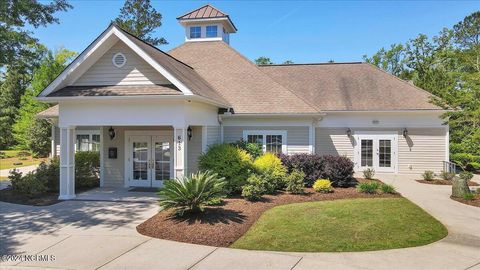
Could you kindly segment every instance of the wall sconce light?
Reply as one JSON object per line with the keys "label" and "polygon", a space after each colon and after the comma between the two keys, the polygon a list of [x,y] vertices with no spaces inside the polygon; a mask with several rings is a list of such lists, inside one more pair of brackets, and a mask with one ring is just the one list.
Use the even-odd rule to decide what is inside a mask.
{"label": "wall sconce light", "polygon": [[192,136],[192,130],[190,126],[189,126],[187,130],[187,135],[189,142],[191,140]]}
{"label": "wall sconce light", "polygon": [[351,137],[352,133],[352,131],[349,127],[346,131],[347,136],[350,137]]}
{"label": "wall sconce light", "polygon": [[112,140],[114,139],[116,135],[115,131],[112,126],[108,129],[108,133],[111,140]]}
{"label": "wall sconce light", "polygon": [[407,128],[404,128],[403,133],[403,137],[407,137],[408,136],[408,132]]}

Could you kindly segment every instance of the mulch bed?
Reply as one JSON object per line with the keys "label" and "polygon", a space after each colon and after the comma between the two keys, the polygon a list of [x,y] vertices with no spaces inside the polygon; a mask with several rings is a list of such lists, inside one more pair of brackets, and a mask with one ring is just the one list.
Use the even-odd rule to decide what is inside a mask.
{"label": "mulch bed", "polygon": [[[425,184],[440,185],[452,185],[452,181],[448,180],[439,179],[435,179],[430,181],[424,180],[416,180],[417,182]],[[479,186],[479,184],[473,181],[469,181],[468,184],[470,186]]]}
{"label": "mulch bed", "polygon": [[[353,187],[349,188],[335,188],[334,192],[326,194],[316,192],[310,188],[306,189],[306,193],[301,195],[290,194],[285,192],[280,192],[275,195],[265,195],[261,201],[253,202],[248,201],[240,197],[228,198],[223,200],[222,205],[208,207],[204,213],[180,217],[173,215],[172,211],[162,211],[138,226],[137,231],[142,234],[147,236],[169,240],[197,244],[221,247],[228,247],[245,233],[258,219],[266,210],[279,205],[294,203],[343,199],[362,198],[369,198],[402,197],[398,194],[368,194],[360,193]],[[365,180],[359,179],[360,183]]]}
{"label": "mulch bed", "polygon": [[11,203],[24,205],[39,206],[47,206],[55,204],[59,202],[58,197],[58,193],[48,193],[44,194],[34,197],[30,197],[26,195],[13,192],[14,191],[8,188],[6,189],[0,190],[0,201]]}
{"label": "mulch bed", "polygon": [[476,194],[475,198],[472,200],[467,200],[462,198],[458,198],[452,197],[450,198],[461,203],[473,206],[478,207],[480,208],[480,194]]}

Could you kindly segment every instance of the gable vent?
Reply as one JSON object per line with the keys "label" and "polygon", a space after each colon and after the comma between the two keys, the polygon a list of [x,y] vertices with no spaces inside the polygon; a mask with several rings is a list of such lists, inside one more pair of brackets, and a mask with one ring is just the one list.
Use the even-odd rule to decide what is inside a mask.
{"label": "gable vent", "polygon": [[116,53],[113,57],[112,60],[113,64],[118,68],[119,68],[123,67],[126,63],[126,58],[124,54],[120,53]]}

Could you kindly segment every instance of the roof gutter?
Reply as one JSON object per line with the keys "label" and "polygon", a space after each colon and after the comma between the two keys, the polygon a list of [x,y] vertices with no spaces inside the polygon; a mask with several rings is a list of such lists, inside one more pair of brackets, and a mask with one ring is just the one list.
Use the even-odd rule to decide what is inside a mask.
{"label": "roof gutter", "polygon": [[322,112],[320,113],[300,113],[296,114],[288,113],[268,113],[264,114],[260,113],[242,113],[238,114],[228,113],[220,114],[219,117],[222,118],[242,118],[255,117],[259,118],[276,117],[290,117],[294,118],[315,117],[322,117],[328,114]]}

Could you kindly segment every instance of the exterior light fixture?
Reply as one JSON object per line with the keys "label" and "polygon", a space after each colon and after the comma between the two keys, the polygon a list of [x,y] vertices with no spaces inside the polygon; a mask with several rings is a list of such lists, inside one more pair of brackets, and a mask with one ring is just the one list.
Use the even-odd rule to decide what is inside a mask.
{"label": "exterior light fixture", "polygon": [[351,129],[349,127],[346,131],[347,136],[350,137],[351,137],[352,133]]}
{"label": "exterior light fixture", "polygon": [[116,135],[115,131],[112,126],[111,126],[108,131],[109,136],[112,141],[114,139]]}
{"label": "exterior light fixture", "polygon": [[403,137],[407,137],[408,136],[408,132],[407,128],[404,128],[403,133]]}
{"label": "exterior light fixture", "polygon": [[190,126],[189,126],[187,130],[187,135],[189,142],[191,140],[192,136],[192,130]]}

